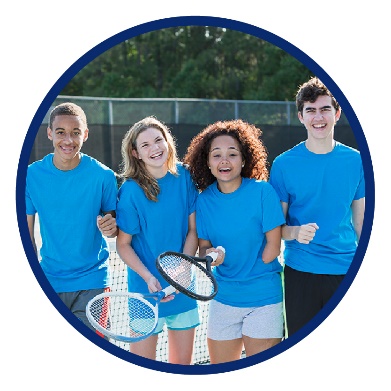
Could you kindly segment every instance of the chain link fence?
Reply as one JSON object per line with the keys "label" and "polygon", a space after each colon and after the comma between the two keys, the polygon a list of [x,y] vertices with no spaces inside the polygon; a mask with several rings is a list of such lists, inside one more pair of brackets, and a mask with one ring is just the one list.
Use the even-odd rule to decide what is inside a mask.
{"label": "chain link fence", "polygon": [[[53,152],[53,146],[47,138],[46,130],[51,109],[58,104],[69,101],[73,102],[81,106],[86,113],[90,132],[90,137],[83,146],[83,151],[99,160],[114,170],[118,172],[120,161],[120,150],[122,139],[129,127],[144,117],[152,115],[169,126],[176,140],[179,157],[183,156],[191,139],[207,125],[219,120],[241,119],[256,125],[263,130],[263,140],[269,152],[270,164],[278,154],[293,146],[306,138],[306,132],[303,126],[298,120],[295,102],[287,101],[242,101],[228,100],[149,98],[107,98],[64,96],[58,96],[46,114],[38,132],[31,153],[30,162],[40,159],[48,153]],[[357,144],[352,130],[343,112],[341,118],[336,127],[335,138],[339,141],[357,149]]]}

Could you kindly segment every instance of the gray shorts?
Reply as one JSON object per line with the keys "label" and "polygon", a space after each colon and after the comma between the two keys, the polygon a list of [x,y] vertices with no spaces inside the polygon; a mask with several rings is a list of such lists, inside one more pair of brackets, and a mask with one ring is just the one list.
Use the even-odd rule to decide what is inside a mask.
{"label": "gray shorts", "polygon": [[77,291],[73,292],[66,292],[58,293],[58,296],[77,318],[81,320],[85,325],[94,331],[95,330],[90,323],[87,318],[86,313],[86,308],[88,301],[97,295],[104,292],[106,288],[101,288],[97,289],[94,289]]}
{"label": "gray shorts", "polygon": [[230,340],[242,338],[244,336],[260,339],[279,338],[283,338],[283,302],[275,304],[258,307],[243,308],[226,305],[216,301],[212,300],[210,304],[207,335],[211,340]]}

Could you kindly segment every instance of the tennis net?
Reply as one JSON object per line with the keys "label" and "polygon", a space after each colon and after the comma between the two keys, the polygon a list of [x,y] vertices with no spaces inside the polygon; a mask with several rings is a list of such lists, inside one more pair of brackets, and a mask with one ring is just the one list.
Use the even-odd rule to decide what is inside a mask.
{"label": "tennis net", "polygon": [[[193,355],[193,364],[200,365],[209,363],[209,355],[207,347],[206,336],[208,310],[209,302],[205,302],[199,301],[198,304],[200,320],[200,324],[196,329],[195,341]],[[110,286],[112,291],[128,291],[127,276],[127,267],[121,259],[115,249],[115,243],[109,241],[110,249]],[[164,326],[163,332],[159,334],[157,346],[156,357],[157,361],[168,362],[168,336],[166,326]],[[110,341],[124,350],[129,350],[129,344],[112,340]]]}

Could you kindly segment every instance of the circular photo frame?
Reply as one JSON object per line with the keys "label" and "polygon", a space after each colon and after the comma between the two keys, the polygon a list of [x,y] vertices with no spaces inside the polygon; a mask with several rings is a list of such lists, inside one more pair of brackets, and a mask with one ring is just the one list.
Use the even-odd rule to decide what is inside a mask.
{"label": "circular photo frame", "polygon": [[[360,268],[368,245],[371,232],[374,214],[374,174],[369,149],[362,129],[353,109],[342,92],[326,72],[321,67],[302,51],[285,40],[270,32],[246,23],[217,17],[187,16],[158,20],[130,28],[115,35],[99,44],[86,53],[67,69],[46,95],[33,118],[25,138],[20,157],[17,174],[16,193],[17,216],[22,243],[31,268],[40,285],[55,307],[70,324],[91,341],[109,353],[121,359],[146,368],[164,372],[182,374],[207,374],[222,373],[242,369],[262,362],[282,353],[299,342],[319,326],[337,306],[347,292]],[[61,301],[43,273],[32,245],[26,220],[26,212],[25,193],[27,169],[33,145],[40,127],[51,106],[56,98],[72,78],[89,63],[102,53],[125,40],[153,31],[180,26],[212,26],[234,30],[260,38],[282,49],[306,66],[311,72],[322,80],[327,86],[341,106],[352,130],[362,157],[365,178],[366,204],[364,223],[362,233],[354,259],[343,281],[336,292],[326,305],[312,320],[296,333],[275,346],[259,354],[235,361],[222,364],[181,366],[158,361],[149,360],[133,354],[117,346],[95,334],[76,318]]]}

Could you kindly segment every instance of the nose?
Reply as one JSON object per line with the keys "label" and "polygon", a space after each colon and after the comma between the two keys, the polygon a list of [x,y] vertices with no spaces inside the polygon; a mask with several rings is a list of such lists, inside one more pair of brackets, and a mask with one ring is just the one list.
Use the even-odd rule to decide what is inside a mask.
{"label": "nose", "polygon": [[64,140],[65,142],[70,143],[72,142],[72,138],[71,134],[67,133],[64,135]]}
{"label": "nose", "polygon": [[220,159],[220,163],[224,163],[223,162],[227,163],[229,159],[228,158],[226,155],[222,154]]}

